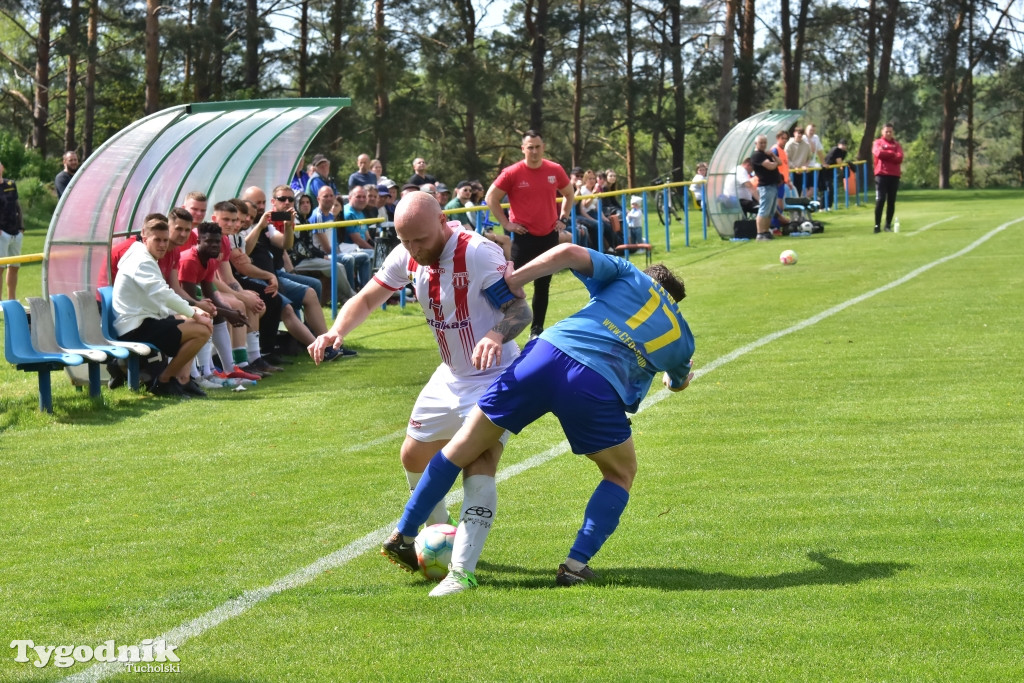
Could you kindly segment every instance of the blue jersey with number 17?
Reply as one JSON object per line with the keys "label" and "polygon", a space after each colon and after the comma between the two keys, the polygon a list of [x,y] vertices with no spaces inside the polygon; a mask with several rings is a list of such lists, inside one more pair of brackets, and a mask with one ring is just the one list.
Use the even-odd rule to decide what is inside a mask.
{"label": "blue jersey with number 17", "polygon": [[594,272],[589,278],[573,270],[592,296],[581,310],[544,331],[541,337],[564,353],[600,374],[612,384],[629,412],[636,412],[656,373],[667,372],[675,385],[681,384],[689,374],[694,347],[694,338],[676,303],[662,287],[628,261],[589,250]]}

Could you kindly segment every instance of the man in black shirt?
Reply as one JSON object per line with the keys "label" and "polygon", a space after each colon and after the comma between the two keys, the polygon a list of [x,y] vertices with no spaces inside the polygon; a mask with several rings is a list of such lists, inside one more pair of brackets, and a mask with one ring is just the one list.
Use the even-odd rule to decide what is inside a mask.
{"label": "man in black shirt", "polygon": [[64,153],[63,158],[63,170],[56,175],[54,183],[57,197],[60,198],[79,166],[79,160],[76,152],[72,150]]}
{"label": "man in black shirt", "polygon": [[773,239],[771,231],[771,221],[776,209],[778,188],[782,181],[782,176],[778,170],[779,160],[767,148],[767,138],[764,134],[756,136],[754,152],[750,155],[754,173],[758,181],[759,204],[756,220],[757,240],[763,241]]}
{"label": "man in black shirt", "polygon": [[[833,194],[833,180],[835,169],[825,168],[822,179],[822,187],[825,209],[828,210],[835,204],[835,198]],[[847,144],[845,139],[840,139],[835,147],[830,150],[825,157],[824,164],[827,167],[843,163],[847,155]],[[842,169],[838,169],[840,177],[842,175]]]}
{"label": "man in black shirt", "polygon": [[[12,257],[20,255],[24,229],[23,219],[16,186],[14,182],[3,177],[4,167],[0,162],[0,257]],[[8,298],[16,299],[16,291],[19,269],[19,264],[11,264],[3,267],[6,271],[6,281],[8,289]],[[3,285],[0,281],[0,299],[3,299]]]}

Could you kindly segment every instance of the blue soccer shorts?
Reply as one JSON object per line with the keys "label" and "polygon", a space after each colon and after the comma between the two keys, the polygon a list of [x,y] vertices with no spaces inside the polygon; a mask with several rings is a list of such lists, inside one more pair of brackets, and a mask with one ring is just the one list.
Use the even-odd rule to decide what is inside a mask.
{"label": "blue soccer shorts", "polygon": [[515,434],[550,411],[557,417],[573,452],[577,454],[590,454],[621,444],[631,437],[631,428],[623,402],[611,384],[598,373],[577,361],[542,339],[535,339],[528,343],[519,357],[495,380],[478,401],[478,406],[493,423]]}

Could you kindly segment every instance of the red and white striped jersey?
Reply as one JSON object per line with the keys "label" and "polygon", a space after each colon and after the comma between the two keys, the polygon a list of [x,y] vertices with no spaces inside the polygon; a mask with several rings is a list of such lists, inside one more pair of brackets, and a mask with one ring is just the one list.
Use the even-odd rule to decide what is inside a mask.
{"label": "red and white striped jersey", "polygon": [[[448,240],[437,263],[427,265],[417,264],[402,244],[395,247],[374,277],[379,284],[395,292],[412,282],[428,324],[432,328],[443,363],[448,366],[454,376],[463,378],[495,373],[499,368],[490,368],[482,373],[472,366],[472,355],[475,344],[504,317],[503,313],[492,305],[485,293],[486,288],[503,278],[506,264],[501,248],[475,232],[456,230]],[[517,355],[515,342],[509,342],[503,350],[501,368],[510,363]]]}

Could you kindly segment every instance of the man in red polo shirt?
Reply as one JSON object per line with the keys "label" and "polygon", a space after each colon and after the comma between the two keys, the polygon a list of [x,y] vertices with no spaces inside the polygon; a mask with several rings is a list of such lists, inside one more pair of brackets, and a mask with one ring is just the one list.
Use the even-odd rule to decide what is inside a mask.
{"label": "man in red polo shirt", "polygon": [[[544,159],[544,143],[539,133],[527,129],[522,138],[523,160],[504,169],[488,190],[485,200],[492,216],[508,234],[514,235],[511,253],[516,270],[546,251],[558,245],[558,233],[569,224],[574,196],[574,190],[568,176],[560,165]],[[551,275],[534,280],[534,292],[532,301],[533,317],[531,328],[531,338],[538,336],[543,330],[546,313]],[[506,217],[500,205],[507,195],[510,206],[510,216]],[[561,194],[563,198],[560,215],[556,202],[556,194]]]}

